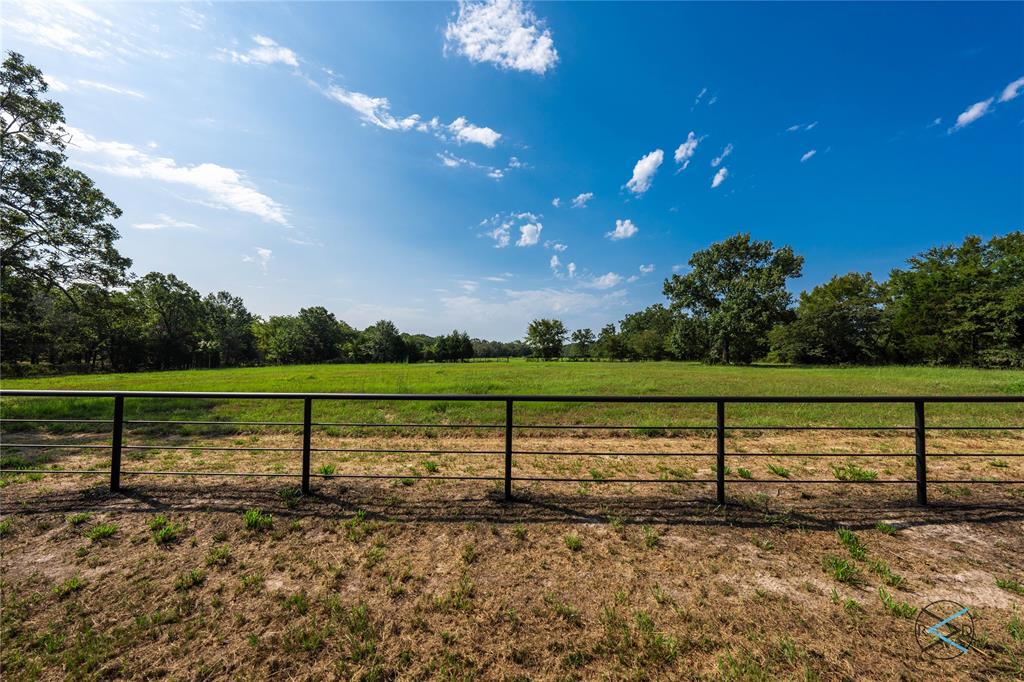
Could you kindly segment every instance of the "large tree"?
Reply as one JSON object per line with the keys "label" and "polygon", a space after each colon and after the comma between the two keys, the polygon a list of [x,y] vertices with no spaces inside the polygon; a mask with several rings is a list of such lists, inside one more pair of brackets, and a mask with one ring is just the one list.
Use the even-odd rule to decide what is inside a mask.
{"label": "large tree", "polygon": [[536,319],[529,324],[526,337],[526,344],[532,348],[535,356],[547,359],[559,358],[568,333],[563,321],[555,319]]}
{"label": "large tree", "polygon": [[788,279],[800,276],[804,257],[795,255],[791,247],[786,246],[776,249],[770,241],[753,241],[748,234],[737,234],[704,250],[694,253],[688,262],[692,269],[684,275],[675,274],[664,282],[664,293],[671,301],[673,312],[686,313],[705,324],[709,340],[709,361],[728,363],[749,363],[763,356],[768,349],[768,334],[774,325],[786,320],[791,297],[785,286]]}
{"label": "large tree", "polygon": [[122,215],[120,209],[101,192],[85,174],[68,166],[65,151],[70,136],[64,126],[64,115],[60,103],[41,98],[48,89],[40,70],[26,62],[22,55],[10,51],[0,69],[0,150],[0,284],[5,286],[12,277],[29,280],[45,288],[57,287],[65,290],[73,282],[87,282],[109,287],[124,283],[130,260],[120,255],[114,245],[120,235],[110,221]]}
{"label": "large tree", "polygon": [[881,287],[875,282],[870,273],[849,273],[841,276],[835,276],[828,282],[801,294],[794,320],[790,324],[777,326],[770,334],[773,353],[781,360],[787,362],[827,364],[858,363],[872,363],[882,360],[883,328],[883,312],[881,306]]}

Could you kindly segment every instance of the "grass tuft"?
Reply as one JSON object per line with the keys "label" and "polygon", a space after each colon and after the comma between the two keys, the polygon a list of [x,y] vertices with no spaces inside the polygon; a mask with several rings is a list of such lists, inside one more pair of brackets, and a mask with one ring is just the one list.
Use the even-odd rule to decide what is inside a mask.
{"label": "grass tuft", "polygon": [[844,583],[855,584],[862,582],[859,569],[848,561],[832,554],[827,554],[822,560],[822,565],[825,571],[831,575],[834,580]]}
{"label": "grass tuft", "polygon": [[53,588],[53,592],[58,598],[62,599],[73,593],[78,591],[84,587],[84,581],[78,576],[74,576]]}
{"label": "grass tuft", "polygon": [[202,569],[196,568],[179,575],[176,579],[174,586],[176,590],[184,591],[200,585],[205,581],[205,575]]}
{"label": "grass tuft", "polygon": [[567,548],[574,552],[577,552],[581,550],[583,546],[583,542],[579,535],[575,533],[571,533],[564,536],[564,542]]}
{"label": "grass tuft", "polygon": [[116,524],[100,524],[92,528],[86,533],[86,537],[93,542],[97,542],[111,537],[117,532],[118,528]]}
{"label": "grass tuft", "polygon": [[899,602],[883,587],[879,587],[879,595],[884,608],[890,615],[900,618],[912,618],[917,612],[916,608],[904,602]]}
{"label": "grass tuft", "polygon": [[245,529],[254,532],[260,532],[271,528],[273,524],[273,520],[271,514],[266,514],[257,509],[249,509],[243,513],[243,521]]}

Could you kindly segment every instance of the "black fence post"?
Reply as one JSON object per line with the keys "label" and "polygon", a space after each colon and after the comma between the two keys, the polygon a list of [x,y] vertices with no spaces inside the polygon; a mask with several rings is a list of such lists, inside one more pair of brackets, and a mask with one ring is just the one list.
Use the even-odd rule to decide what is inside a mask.
{"label": "black fence post", "polygon": [[914,402],[915,426],[916,480],[917,484],[917,501],[919,505],[927,505],[927,482],[926,459],[926,437],[924,407],[924,401],[918,400]]}
{"label": "black fence post", "polygon": [[717,501],[719,505],[725,505],[725,404],[723,400],[716,403],[716,415],[717,419],[716,432],[716,477]]}
{"label": "black fence post", "polygon": [[111,492],[118,492],[120,488],[121,460],[123,435],[124,396],[119,395],[114,397],[114,410],[112,440],[110,488]]}
{"label": "black fence post", "polygon": [[311,448],[311,426],[312,398],[308,397],[304,398],[303,423],[302,469],[302,493],[307,496],[310,492],[310,470]]}
{"label": "black fence post", "polygon": [[513,427],[513,400],[506,400],[505,452],[504,494],[504,501],[512,501],[512,449]]}

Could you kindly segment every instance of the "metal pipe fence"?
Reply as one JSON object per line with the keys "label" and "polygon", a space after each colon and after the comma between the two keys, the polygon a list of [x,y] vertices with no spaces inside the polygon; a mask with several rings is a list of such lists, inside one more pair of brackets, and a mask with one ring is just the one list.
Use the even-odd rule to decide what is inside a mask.
{"label": "metal pipe fence", "polygon": [[[927,426],[925,418],[926,404],[1010,403],[1024,405],[1024,396],[618,396],[446,394],[299,393],[36,390],[0,390],[0,397],[76,398],[112,398],[113,419],[0,418],[0,424],[111,424],[110,444],[88,444],[0,442],[0,449],[110,449],[111,470],[0,468],[0,474],[109,474],[112,493],[121,490],[121,475],[300,477],[302,493],[311,493],[311,478],[466,480],[502,482],[505,501],[513,500],[513,482],[570,482],[638,484],[679,483],[715,484],[717,503],[726,503],[726,434],[732,431],[862,431],[914,433],[914,453],[731,453],[742,457],[914,457],[915,479],[830,480],[785,478],[776,480],[745,478],[727,480],[729,484],[915,484],[917,503],[928,505],[927,432],[941,430],[992,430],[1024,432],[1024,424],[970,426]],[[582,478],[515,475],[515,456],[715,457],[715,479],[643,478]],[[544,450],[514,450],[514,432],[539,429],[692,431],[714,433],[715,452],[623,452]],[[648,425],[578,425],[514,423],[514,403],[706,404],[715,408],[715,424]],[[326,422],[313,420],[313,401],[435,401],[504,403],[504,423],[416,423]],[[504,450],[325,448],[311,446],[313,427],[464,428],[503,430]],[[726,418],[726,406],[738,404],[901,404],[913,407],[914,426],[822,426],[783,424],[771,426],[730,425]],[[310,472],[313,452],[381,454],[446,454],[484,456],[503,455],[503,476],[405,475],[361,473],[343,474]],[[301,473],[122,470],[122,453],[127,450],[188,450],[301,453]],[[192,399],[302,401],[303,421],[125,420],[125,402],[151,399]],[[302,426],[301,447],[141,445],[124,443],[125,425]],[[988,479],[943,479],[930,482],[946,484],[1024,484],[1024,480]],[[936,454],[941,457],[1024,457],[1024,452],[1002,453],[971,453]]]}

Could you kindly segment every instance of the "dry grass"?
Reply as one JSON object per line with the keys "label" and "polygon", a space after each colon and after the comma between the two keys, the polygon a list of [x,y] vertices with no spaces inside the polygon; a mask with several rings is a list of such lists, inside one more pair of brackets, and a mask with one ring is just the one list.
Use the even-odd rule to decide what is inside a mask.
{"label": "dry grass", "polygon": [[[1019,625],[1024,596],[1002,586],[1024,579],[1024,486],[934,484],[930,508],[913,505],[913,485],[803,486],[786,480],[830,479],[851,460],[883,479],[913,478],[913,458],[781,457],[796,452],[910,452],[910,440],[843,432],[817,436],[753,433],[729,440],[730,451],[774,456],[729,455],[729,506],[715,506],[712,486],[679,481],[712,477],[713,457],[516,457],[516,476],[589,478],[575,483],[518,482],[515,503],[505,504],[491,481],[315,479],[312,496],[296,495],[294,479],[124,477],[124,495],[106,493],[102,477],[17,477],[3,489],[2,586],[4,679],[64,678],[283,679],[1021,679],[1024,654]],[[336,474],[373,472],[400,475],[500,475],[501,455],[315,453],[312,469],[332,465]],[[973,607],[978,649],[948,663],[921,658],[906,608],[950,598]],[[125,469],[296,472],[298,453],[155,450],[126,457]],[[709,453],[710,441],[697,438],[587,438],[516,439],[517,449],[681,453]],[[339,438],[317,433],[314,447],[501,450],[494,438]],[[930,477],[1024,479],[1021,458],[944,458],[929,458]],[[932,452],[1019,453],[1021,440],[1003,437],[969,440],[953,436],[929,442]],[[48,462],[65,468],[107,466],[100,451],[79,451]],[[292,447],[295,437],[251,434],[215,444]],[[824,568],[831,555],[855,568],[859,580],[839,582]],[[600,483],[618,477],[659,478],[667,483],[642,485]],[[740,466],[767,483],[740,483]],[[89,540],[93,528],[115,527],[111,535]],[[265,521],[245,523],[246,511],[256,509]],[[789,479],[770,472],[769,463],[789,469]],[[163,542],[155,535],[168,526],[177,531]]]}

